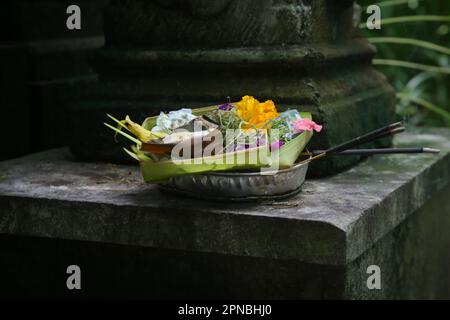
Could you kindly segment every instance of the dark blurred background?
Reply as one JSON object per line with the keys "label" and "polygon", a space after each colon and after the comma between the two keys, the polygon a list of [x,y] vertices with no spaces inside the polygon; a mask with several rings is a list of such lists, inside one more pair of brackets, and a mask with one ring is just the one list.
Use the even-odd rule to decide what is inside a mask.
{"label": "dark blurred background", "polygon": [[[1,134],[4,142],[0,156],[0,161],[45,149],[66,145],[68,132],[65,103],[74,99],[96,76],[89,64],[93,52],[104,44],[103,32],[102,11],[108,0],[80,0],[76,2],[82,9],[82,30],[67,30],[66,25],[66,9],[73,1],[45,0],[8,0],[1,3],[0,18],[1,23],[0,64],[1,79],[0,86],[0,103],[2,114]],[[376,57],[379,61],[378,67],[388,78],[399,94],[397,112],[410,123],[417,125],[450,126],[449,86],[449,54],[415,45],[407,44],[384,43],[380,41],[375,43],[379,51]],[[425,22],[415,22],[390,24],[383,26],[381,30],[361,30],[367,38],[384,37],[423,40],[448,48],[450,39],[449,21]],[[379,3],[382,9],[382,18],[424,15],[450,15],[450,0],[391,0]],[[383,65],[386,59],[390,60],[411,62],[441,67],[443,72],[410,69],[404,67]],[[376,2],[369,0],[358,0],[362,10],[362,19],[366,18],[365,7]],[[409,99],[400,99],[406,95]],[[80,130],[84,129],[81,122]]]}
{"label": "dark blurred background", "polygon": [[0,30],[0,104],[3,123],[0,132],[4,142],[0,156],[0,160],[11,158],[45,149],[66,145],[67,130],[65,114],[65,102],[75,98],[78,92],[95,79],[95,75],[89,64],[92,53],[104,44],[103,33],[102,11],[108,1],[102,0],[79,0],[74,2],[82,8],[82,30],[70,30],[66,29],[67,8],[74,1],[48,0],[7,0],[0,3],[0,19],[2,26]]}

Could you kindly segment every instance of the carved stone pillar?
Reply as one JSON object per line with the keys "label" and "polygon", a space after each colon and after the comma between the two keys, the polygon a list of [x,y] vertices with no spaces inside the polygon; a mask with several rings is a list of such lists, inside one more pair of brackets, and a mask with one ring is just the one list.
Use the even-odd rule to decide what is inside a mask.
{"label": "carved stone pillar", "polygon": [[[373,69],[370,63],[375,50],[357,32],[353,1],[321,0],[182,0],[126,1],[111,1],[105,13],[105,31],[106,45],[98,53],[94,64],[100,77],[82,102],[74,105],[74,121],[82,117],[89,126],[89,131],[77,136],[72,145],[73,152],[81,159],[118,160],[121,150],[113,145],[110,132],[101,127],[106,111],[120,117],[129,114],[139,118],[177,107],[198,107],[227,101],[228,96],[234,101],[247,94],[263,99],[270,98],[279,106],[311,111],[315,120],[325,125],[325,130],[313,138],[311,148],[327,148],[394,120],[394,93],[384,77]],[[312,167],[311,174],[322,175],[336,172],[358,161],[359,157],[336,157],[320,161]],[[386,140],[380,144],[390,143]]]}

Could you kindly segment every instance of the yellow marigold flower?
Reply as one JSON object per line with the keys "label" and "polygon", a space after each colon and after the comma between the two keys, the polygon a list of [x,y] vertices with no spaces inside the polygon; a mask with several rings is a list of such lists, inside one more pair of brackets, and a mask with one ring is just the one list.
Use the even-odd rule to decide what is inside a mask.
{"label": "yellow marigold flower", "polygon": [[247,95],[242,98],[242,100],[236,104],[238,116],[246,122],[243,128],[249,128],[253,127],[258,128],[262,128],[270,120],[275,118],[279,115],[277,111],[274,103],[272,100],[268,100],[262,103],[253,97]]}

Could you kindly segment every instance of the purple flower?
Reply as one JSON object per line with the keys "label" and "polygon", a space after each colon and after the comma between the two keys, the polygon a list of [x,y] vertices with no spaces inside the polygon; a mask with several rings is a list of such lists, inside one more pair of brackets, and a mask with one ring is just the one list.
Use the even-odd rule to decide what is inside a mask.
{"label": "purple flower", "polygon": [[244,144],[240,144],[235,146],[235,151],[242,151],[247,149],[247,146]]}
{"label": "purple flower", "polygon": [[221,105],[217,108],[220,110],[225,111],[230,111],[233,107],[234,106],[228,103],[226,103]]}
{"label": "purple flower", "polygon": [[284,144],[284,142],[280,140],[273,142],[270,146],[270,150],[273,151],[280,149]]}
{"label": "purple flower", "polygon": [[266,144],[266,138],[267,137],[263,136],[261,137],[257,140],[257,144],[255,145],[259,146],[262,146]]}

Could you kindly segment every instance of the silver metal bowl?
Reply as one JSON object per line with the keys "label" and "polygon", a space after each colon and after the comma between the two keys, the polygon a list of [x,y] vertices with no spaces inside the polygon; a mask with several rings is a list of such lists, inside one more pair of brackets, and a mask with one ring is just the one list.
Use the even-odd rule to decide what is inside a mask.
{"label": "silver metal bowl", "polygon": [[268,200],[283,199],[299,192],[304,182],[309,163],[306,162],[297,164],[290,168],[276,171],[256,172],[211,172],[203,174],[191,175],[170,178],[167,182],[160,184],[160,187],[167,191],[199,198],[207,199],[233,201],[244,201],[265,199]]}

